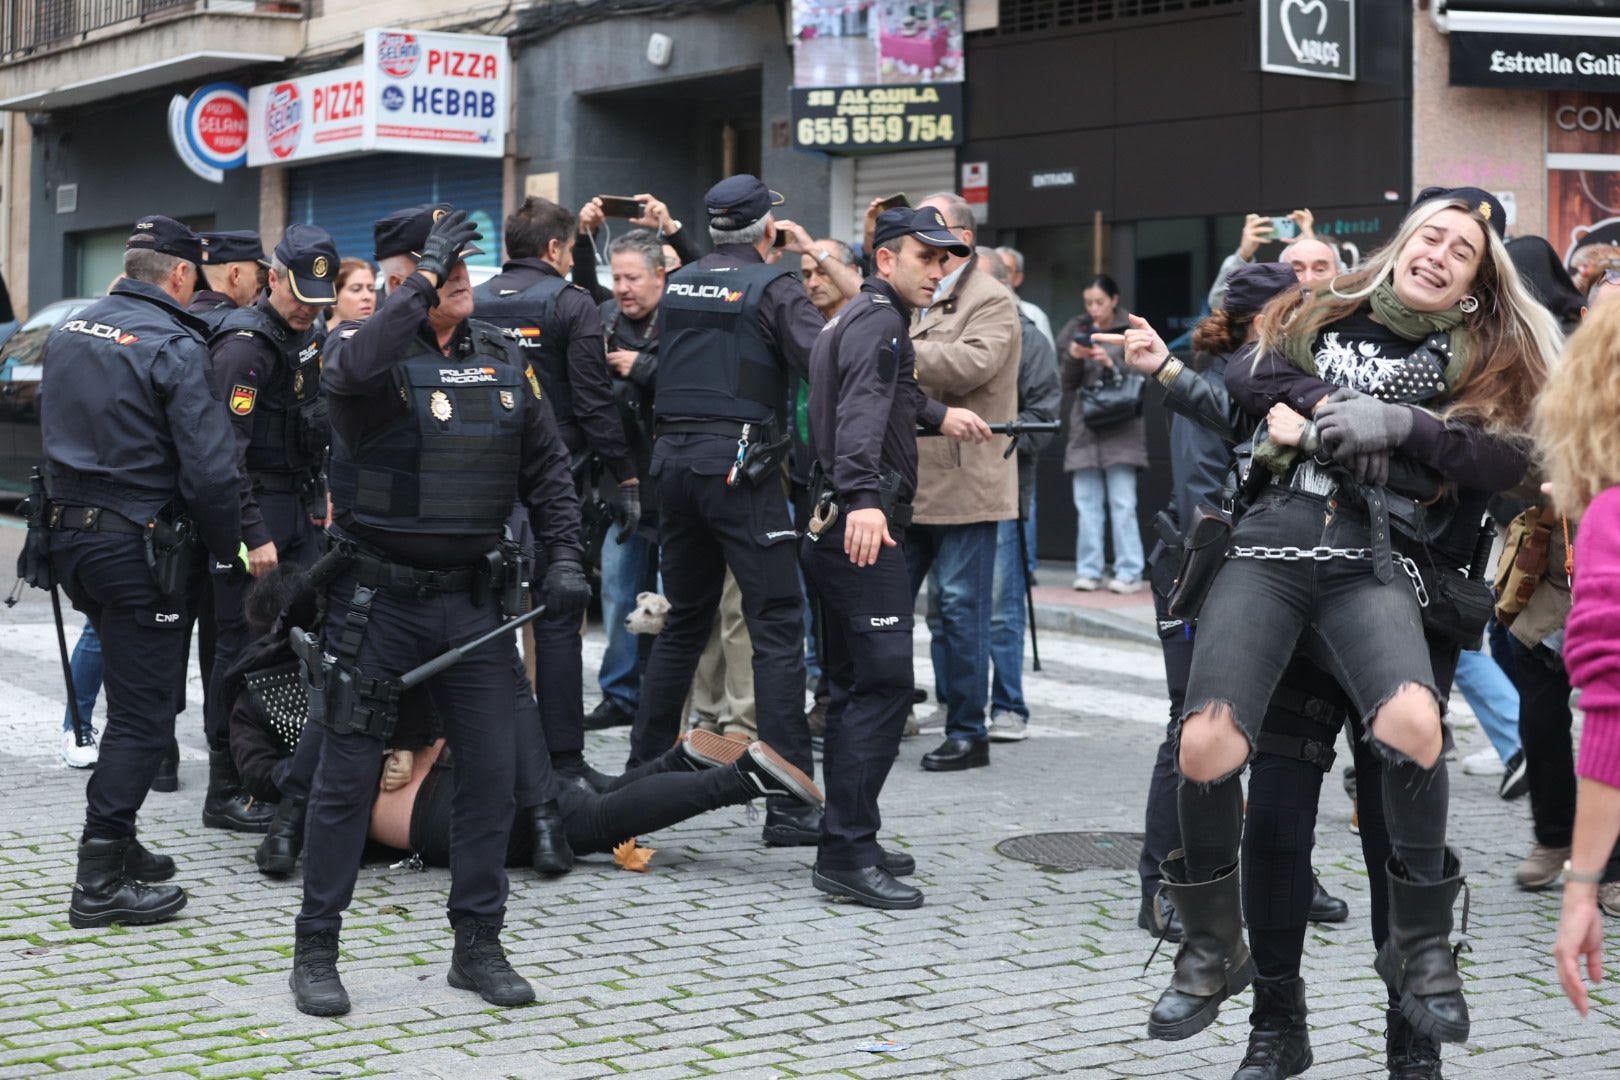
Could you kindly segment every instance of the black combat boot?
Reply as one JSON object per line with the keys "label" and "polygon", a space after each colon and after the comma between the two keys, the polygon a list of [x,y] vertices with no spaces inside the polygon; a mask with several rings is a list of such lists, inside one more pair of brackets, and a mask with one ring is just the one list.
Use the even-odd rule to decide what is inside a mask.
{"label": "black combat boot", "polygon": [[581,751],[552,753],[551,758],[552,766],[561,781],[575,783],[588,792],[595,794],[602,794],[607,792],[616,778],[603,773],[595,769],[586,761]]}
{"label": "black combat boot", "polygon": [[1386,1014],[1386,1065],[1390,1080],[1442,1080],[1440,1045],[1432,1039],[1416,1034],[1398,1009],[1390,1008]]}
{"label": "black combat boot", "polygon": [[1308,912],[1308,921],[1315,923],[1337,923],[1347,921],[1349,917],[1349,908],[1345,901],[1330,894],[1322,884],[1318,873],[1313,868],[1313,893]]}
{"label": "black combat boot", "polygon": [[255,852],[255,861],[261,873],[273,877],[286,877],[294,872],[303,845],[307,799],[284,795],[275,806],[273,816],[265,835]]}
{"label": "black combat boot", "polygon": [[455,946],[447,980],[452,987],[477,991],[484,1000],[494,1005],[508,1007],[532,1003],[536,999],[531,985],[514,971],[499,940],[501,927],[498,923],[464,916],[455,925]]}
{"label": "black combat boot", "polygon": [[259,803],[242,790],[239,775],[229,753],[210,749],[209,755],[209,783],[202,810],[202,822],[206,827],[253,833],[264,833],[269,829],[275,810],[274,805]]}
{"label": "black combat boot", "polygon": [[[1416,1034],[1442,1042],[1466,1042],[1469,1030],[1469,1017],[1456,957],[1449,938],[1453,927],[1452,908],[1465,885],[1455,853],[1447,849],[1441,881],[1427,885],[1410,880],[1398,858],[1390,857],[1387,870],[1390,896],[1388,937],[1374,964]],[[1467,902],[1465,898],[1463,933],[1467,931]]]}
{"label": "black combat boot", "polygon": [[135,925],[152,923],[171,917],[186,906],[186,894],[177,886],[144,884],[131,878],[128,868],[133,837],[114,839],[82,839],[79,845],[76,879],[70,903],[69,920],[71,926],[78,929],[102,927],[115,924]]}
{"label": "black combat boot", "polygon": [[1232,1080],[1282,1080],[1305,1072],[1313,1063],[1306,1019],[1307,1013],[1304,984],[1301,978],[1277,979],[1257,977],[1254,984],[1254,1004],[1250,1017],[1251,1029],[1247,1052],[1240,1067],[1233,1075]]}
{"label": "black combat boot", "polygon": [[176,874],[176,864],[171,857],[153,852],[145,848],[138,840],[132,837],[126,855],[125,869],[128,877],[138,882],[153,883],[167,881]]}
{"label": "black combat boot", "polygon": [[819,845],[822,811],[813,806],[807,805],[795,798],[783,796],[768,798],[766,818],[761,837],[767,847],[815,847]]}
{"label": "black combat boot", "polygon": [[1189,883],[1182,850],[1177,850],[1161,865],[1162,887],[1180,916],[1185,937],[1175,959],[1175,970],[1170,988],[1163,993],[1149,1015],[1148,1032],[1151,1038],[1172,1041],[1188,1038],[1207,1027],[1217,1016],[1220,1003],[1247,987],[1255,976],[1255,967],[1243,934],[1237,866],[1228,867],[1208,882]]}
{"label": "black combat boot", "polygon": [[534,869],[543,876],[554,877],[568,873],[574,864],[574,853],[568,841],[563,818],[557,801],[553,800],[528,809],[534,832],[531,860]]}
{"label": "black combat boot", "polygon": [[339,951],[339,935],[337,929],[298,934],[296,938],[294,964],[289,980],[297,1009],[306,1014],[318,1016],[342,1016],[350,1011],[350,1001],[336,967]]}
{"label": "black combat boot", "polygon": [[178,772],[179,750],[177,741],[171,740],[169,748],[161,759],[158,770],[150,786],[151,792],[170,793],[177,791],[179,787]]}

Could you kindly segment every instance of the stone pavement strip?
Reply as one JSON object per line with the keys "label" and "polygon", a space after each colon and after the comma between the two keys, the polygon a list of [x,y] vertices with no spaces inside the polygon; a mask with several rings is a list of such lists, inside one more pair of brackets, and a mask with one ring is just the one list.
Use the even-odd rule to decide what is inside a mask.
{"label": "stone pavement strip", "polygon": [[[1051,872],[996,855],[993,845],[1014,833],[1068,829],[1139,830],[1149,768],[1166,716],[1158,650],[1134,643],[1042,634],[1044,673],[1025,677],[1036,720],[1028,743],[994,747],[992,768],[942,776],[919,771],[928,738],[907,741],[885,792],[886,840],[916,855],[926,907],[891,914],[827,901],[808,886],[810,851],[761,848],[757,816],[734,808],[642,840],[657,849],[650,874],[627,873],[596,857],[556,883],[514,870],[507,938],[516,965],[537,984],[539,1004],[502,1012],[444,983],[452,938],[442,917],[448,874],[376,863],[364,870],[344,933],[344,971],[356,1011],[336,1021],[298,1015],[286,987],[298,885],[265,881],[250,862],[255,838],[202,828],[198,812],[204,783],[196,676],[179,732],[187,748],[180,793],[150,796],[142,815],[142,837],[178,859],[191,902],[180,918],[156,927],[78,932],[67,927],[66,910],[86,778],[55,761],[62,691],[50,628],[35,602],[0,623],[0,1079],[42,1076],[564,1078],[628,1074],[640,1077],[1159,1076],[1228,1077],[1243,1053],[1249,994],[1230,1004],[1211,1030],[1176,1045],[1145,1039],[1145,1014],[1170,972],[1171,948],[1142,972],[1152,942],[1135,926],[1138,886],[1132,871]],[[1473,953],[1465,954],[1474,1018],[1473,1043],[1445,1050],[1450,1076],[1489,1072],[1504,1078],[1620,1075],[1620,1037],[1611,996],[1583,1023],[1561,998],[1548,956],[1558,912],[1558,895],[1516,892],[1510,872],[1529,841],[1526,806],[1497,800],[1494,780],[1454,775],[1454,836],[1471,876]],[[1310,931],[1307,960],[1317,1077],[1382,1075],[1382,989],[1371,969],[1365,877],[1336,775],[1325,783],[1317,863],[1329,888],[1351,902],[1351,922]],[[592,736],[589,751],[599,766],[623,760],[623,730]],[[1485,743],[1463,715],[1458,738],[1464,755]],[[587,637],[586,671],[594,671],[602,640]],[[928,671],[926,642],[918,635],[918,673]]]}

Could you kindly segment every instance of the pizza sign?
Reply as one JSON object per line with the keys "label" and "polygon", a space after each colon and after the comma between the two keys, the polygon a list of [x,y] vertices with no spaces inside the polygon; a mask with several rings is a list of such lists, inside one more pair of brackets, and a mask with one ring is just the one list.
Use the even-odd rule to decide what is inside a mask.
{"label": "pizza sign", "polygon": [[285,159],[292,155],[298,146],[302,123],[302,107],[297,86],[292,82],[277,84],[271,91],[265,110],[265,122],[266,140],[269,150],[276,158]]}
{"label": "pizza sign", "polygon": [[246,163],[249,134],[248,94],[237,85],[222,82],[201,87],[188,97],[176,96],[171,100],[169,114],[171,140],[177,153],[189,168],[199,176],[216,183],[223,182],[223,171],[241,167]]}
{"label": "pizza sign", "polygon": [[421,48],[415,34],[385,32],[378,35],[376,48],[377,66],[384,74],[397,79],[407,78],[414,73],[421,58]]}

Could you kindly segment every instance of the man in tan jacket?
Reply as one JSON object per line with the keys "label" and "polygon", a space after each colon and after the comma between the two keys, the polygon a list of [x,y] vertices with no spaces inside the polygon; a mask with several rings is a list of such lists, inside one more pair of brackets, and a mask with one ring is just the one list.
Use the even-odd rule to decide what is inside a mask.
{"label": "man in tan jacket", "polygon": [[[926,438],[919,442],[919,476],[911,526],[905,540],[914,596],[932,571],[937,581],[939,628],[933,640],[937,687],[944,689],[945,742],[922,758],[925,770],[951,771],[989,764],[986,712],[990,669],[989,646],[998,522],[1017,518],[1017,466],[1000,437],[982,445],[959,444],[953,440]],[[932,399],[971,410],[993,424],[1017,416],[1017,379],[1022,335],[1015,298],[1008,288],[975,268],[973,257],[951,257],[932,306],[916,310],[911,327],[919,386]],[[957,194],[941,192],[919,204],[939,209],[953,232],[969,247],[974,243],[972,210]]]}

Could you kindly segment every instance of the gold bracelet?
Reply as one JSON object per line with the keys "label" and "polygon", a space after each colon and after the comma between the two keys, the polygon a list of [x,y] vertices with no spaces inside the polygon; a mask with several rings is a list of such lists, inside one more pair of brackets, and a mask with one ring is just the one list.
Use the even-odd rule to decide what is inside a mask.
{"label": "gold bracelet", "polygon": [[1154,375],[1156,380],[1166,387],[1170,386],[1183,370],[1185,365],[1177,358],[1171,355]]}

